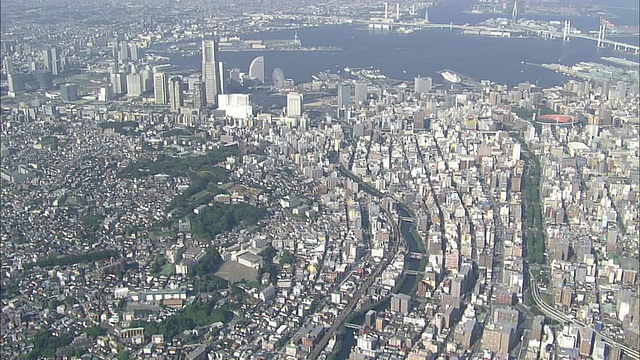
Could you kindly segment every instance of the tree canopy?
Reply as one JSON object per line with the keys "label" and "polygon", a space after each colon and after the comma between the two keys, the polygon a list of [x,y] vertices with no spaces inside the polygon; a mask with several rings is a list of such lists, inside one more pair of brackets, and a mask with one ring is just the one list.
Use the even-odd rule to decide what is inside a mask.
{"label": "tree canopy", "polygon": [[186,306],[183,311],[159,323],[142,321],[133,321],[131,327],[143,327],[147,337],[153,334],[163,334],[166,339],[171,339],[187,330],[192,330],[198,327],[212,324],[216,322],[228,322],[233,318],[233,314],[230,310],[232,306],[228,305],[216,308],[216,301],[210,301],[206,302],[199,302]]}
{"label": "tree canopy", "polygon": [[191,229],[193,234],[201,238],[212,238],[219,234],[230,230],[242,223],[249,225],[254,225],[266,215],[266,209],[255,207],[246,203],[230,204],[225,204],[217,203],[212,206],[208,207],[201,213],[191,217]]}
{"label": "tree canopy", "polygon": [[198,172],[204,170],[211,170],[219,163],[225,160],[229,156],[237,156],[239,153],[237,145],[214,150],[209,152],[204,155],[187,157],[174,157],[163,154],[158,154],[155,160],[146,159],[130,164],[120,171],[119,175],[123,177],[141,177],[145,175],[166,174],[170,176],[183,176],[192,172]]}

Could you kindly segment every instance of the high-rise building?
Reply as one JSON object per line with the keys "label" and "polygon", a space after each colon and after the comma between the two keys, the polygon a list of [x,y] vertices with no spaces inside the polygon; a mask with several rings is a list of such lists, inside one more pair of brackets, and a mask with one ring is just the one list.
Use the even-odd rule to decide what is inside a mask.
{"label": "high-rise building", "polygon": [[140,53],[139,48],[137,44],[131,44],[129,48],[129,53],[131,60],[136,61],[138,61],[140,58]]}
{"label": "high-rise building", "polygon": [[416,77],[414,83],[414,91],[419,94],[428,93],[432,90],[432,78],[430,77],[420,78],[422,77]]}
{"label": "high-rise building", "polygon": [[191,90],[192,92],[192,104],[193,108],[200,109],[206,106],[205,92],[204,85],[202,82],[198,81],[194,83],[193,82],[193,86]]}
{"label": "high-rise building", "polygon": [[169,94],[167,74],[163,73],[154,73],[154,95],[156,104],[168,104],[169,100]]}
{"label": "high-rise building", "polygon": [[226,92],[225,86],[227,78],[225,70],[225,63],[223,62],[218,62],[218,79],[219,85],[218,83],[219,94],[225,94]]}
{"label": "high-rise building", "polygon": [[3,59],[3,64],[5,71],[6,74],[13,74],[14,72],[14,66],[12,61],[10,57],[6,56]]}
{"label": "high-rise building", "polygon": [[173,112],[178,112],[183,105],[182,86],[182,79],[178,77],[172,77],[169,84],[170,106],[170,110]]}
{"label": "high-rise building", "polygon": [[258,81],[263,84],[265,81],[265,79],[264,56],[259,56],[252,60],[250,64],[248,73],[250,78]]}
{"label": "high-rise building", "polygon": [[120,43],[119,60],[123,62],[123,64],[126,60],[130,59],[129,49],[129,45],[128,42],[124,41]]}
{"label": "high-rise building", "polygon": [[61,66],[59,49],[56,47],[52,47],[50,50],[51,57],[50,58],[50,69],[53,75],[59,75],[62,71]]}
{"label": "high-rise building", "polygon": [[112,85],[113,93],[116,94],[124,94],[126,91],[126,79],[124,75],[124,74],[115,72],[117,73],[111,73],[110,76],[110,84]]}
{"label": "high-rise building", "polygon": [[299,93],[295,92],[287,93],[287,116],[301,116],[303,111],[303,95]]}
{"label": "high-rise building", "polygon": [[60,86],[60,95],[63,100],[69,102],[74,101],[78,99],[78,88],[76,84],[71,83],[67,83]]}
{"label": "high-rise building", "polygon": [[127,96],[132,97],[137,97],[142,95],[143,91],[141,76],[138,74],[128,74],[126,77]]}
{"label": "high-rise building", "polygon": [[15,74],[8,74],[7,77],[9,88],[9,96],[15,96],[25,91],[25,82],[24,75],[22,74],[17,74],[13,73]]}
{"label": "high-rise building", "polygon": [[350,106],[350,101],[351,85],[349,84],[339,84],[338,87],[338,110],[348,109]]}
{"label": "high-rise building", "polygon": [[219,89],[217,58],[217,43],[213,40],[203,40],[202,45],[202,76],[205,88],[205,95],[206,105],[211,107],[215,106]]}
{"label": "high-rise building", "polygon": [[42,51],[42,59],[44,68],[51,71],[51,54],[50,49],[47,49]]}
{"label": "high-rise building", "polygon": [[112,86],[113,85],[109,84],[108,85],[100,88],[99,90],[98,97],[98,101],[104,102],[109,101],[112,99],[113,93]]}
{"label": "high-rise building", "polygon": [[365,318],[364,325],[367,327],[373,327],[375,324],[375,322],[377,314],[375,310],[370,310],[365,314]]}
{"label": "high-rise building", "polygon": [[368,92],[368,84],[364,82],[356,82],[355,85],[354,98],[355,104],[359,105],[367,100]]}
{"label": "high-rise building", "polygon": [[153,72],[147,67],[140,72],[142,87],[143,92],[145,93],[153,91],[154,84],[153,81]]}
{"label": "high-rise building", "polygon": [[409,295],[403,294],[393,294],[391,298],[391,311],[396,312],[403,314],[408,314],[410,310],[411,298]]}
{"label": "high-rise building", "polygon": [[237,119],[245,119],[251,116],[253,112],[252,106],[250,105],[249,94],[222,94],[218,96],[218,110],[224,110],[227,117],[231,117]]}
{"label": "high-rise building", "polygon": [[53,77],[51,71],[47,70],[43,70],[35,72],[35,76],[38,83],[40,89],[43,90],[49,90],[53,88]]}

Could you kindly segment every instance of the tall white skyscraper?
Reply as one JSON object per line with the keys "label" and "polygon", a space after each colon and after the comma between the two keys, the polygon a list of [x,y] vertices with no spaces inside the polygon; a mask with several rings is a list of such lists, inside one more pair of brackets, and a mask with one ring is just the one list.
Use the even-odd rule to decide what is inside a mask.
{"label": "tall white skyscraper", "polygon": [[154,86],[155,104],[167,104],[169,100],[168,82],[168,78],[167,74],[163,73],[154,73]]}
{"label": "tall white skyscraper", "polygon": [[303,95],[299,93],[295,92],[287,93],[287,116],[301,116],[303,111]]}
{"label": "tall white skyscraper", "polygon": [[205,88],[205,98],[207,106],[215,106],[217,95],[220,93],[218,77],[217,54],[217,43],[213,40],[203,40],[202,45],[202,77]]}
{"label": "tall white skyscraper", "polygon": [[218,86],[219,94],[226,94],[225,88],[225,84],[226,80],[225,77],[225,63],[223,62],[218,62]]}

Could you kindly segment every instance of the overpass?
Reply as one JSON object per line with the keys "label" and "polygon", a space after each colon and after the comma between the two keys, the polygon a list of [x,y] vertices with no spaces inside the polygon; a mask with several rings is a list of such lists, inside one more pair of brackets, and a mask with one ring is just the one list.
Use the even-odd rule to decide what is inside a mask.
{"label": "overpass", "polygon": [[424,273],[424,272],[419,271],[415,270],[410,270],[406,269],[408,270],[404,270],[404,273],[407,275],[420,275]]}
{"label": "overpass", "polygon": [[345,323],[345,327],[348,328],[357,330],[361,330],[362,328],[362,326],[357,324],[351,323]]}

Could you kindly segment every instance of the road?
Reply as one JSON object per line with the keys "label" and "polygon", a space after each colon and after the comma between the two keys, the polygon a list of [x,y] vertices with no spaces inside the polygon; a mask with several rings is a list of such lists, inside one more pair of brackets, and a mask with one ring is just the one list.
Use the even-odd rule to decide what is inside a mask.
{"label": "road", "polygon": [[542,299],[539,293],[538,285],[530,270],[529,271],[532,297],[539,308],[545,315],[553,319],[567,323],[572,323],[581,327],[590,329],[598,335],[608,344],[615,347],[618,347],[624,350],[625,354],[635,359],[640,360],[640,355],[639,351],[619,342],[612,338],[598,331],[592,327],[570,318],[562,312],[548,304]]}
{"label": "road", "polygon": [[376,279],[380,277],[380,273],[385,269],[398,253],[401,236],[396,219],[392,214],[385,211],[389,221],[392,225],[393,233],[392,239],[394,239],[393,250],[388,252],[386,258],[378,267],[378,268],[367,277],[363,285],[358,288],[350,301],[345,308],[334,321],[321,340],[318,342],[309,356],[308,359],[314,360],[318,358],[321,353],[327,345],[332,336],[345,320],[348,315],[351,314],[360,299],[364,293],[372,284]]}

